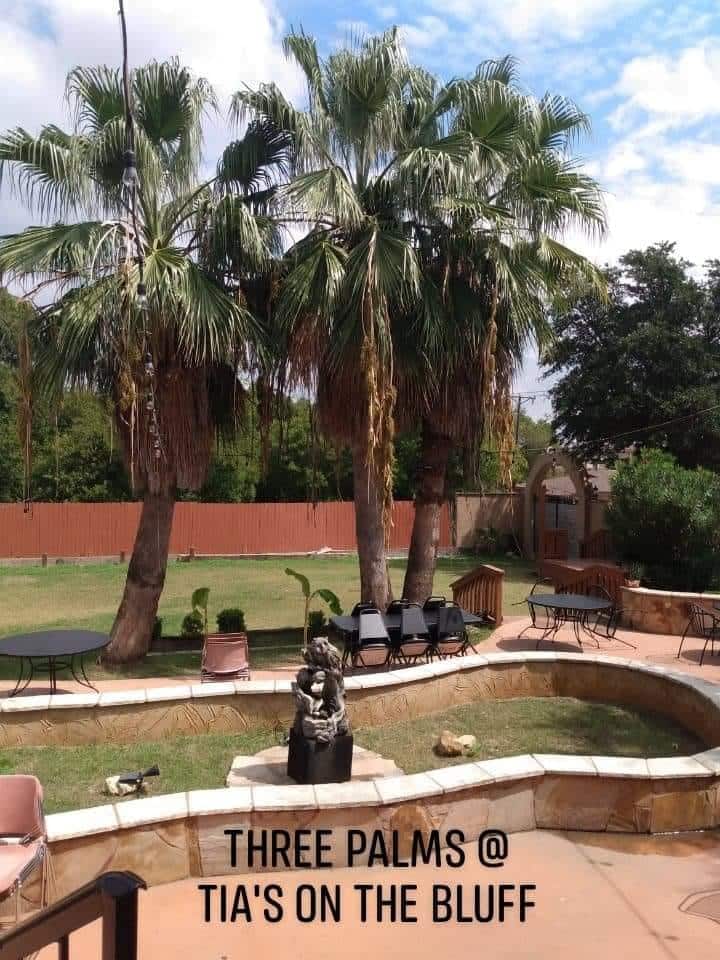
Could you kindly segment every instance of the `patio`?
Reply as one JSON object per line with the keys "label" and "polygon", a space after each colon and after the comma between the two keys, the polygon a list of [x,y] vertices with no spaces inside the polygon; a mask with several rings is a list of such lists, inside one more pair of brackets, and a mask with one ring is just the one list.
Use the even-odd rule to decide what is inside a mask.
{"label": "patio", "polygon": [[[165,956],[225,957],[230,960],[246,954],[335,960],[340,953],[349,960],[375,955],[428,960],[450,952],[462,956],[476,953],[480,944],[493,958],[578,957],[578,943],[586,960],[606,960],[609,953],[652,960],[710,960],[717,955],[718,913],[712,902],[702,903],[702,893],[720,888],[720,838],[715,834],[697,834],[668,837],[621,837],[605,834],[535,832],[511,835],[508,860],[497,883],[536,883],[535,904],[523,925],[514,910],[504,923],[432,923],[427,907],[434,882],[461,884],[469,897],[473,885],[496,882],[470,852],[466,866],[450,873],[426,867],[411,869],[336,869],[324,880],[341,885],[344,905],[341,925],[325,924],[319,936],[316,928],[287,916],[281,923],[202,923],[203,898],[194,879],[153,888],[140,896],[140,955],[151,955],[160,942]],[[353,883],[417,884],[418,924],[360,923]],[[285,892],[285,904],[293,904],[295,891],[301,883],[317,884],[318,872],[263,873],[263,884],[279,883]],[[99,923],[72,936],[72,956],[82,960],[98,957]],[[231,892],[243,878],[237,875],[213,880],[218,884],[226,882]],[[54,959],[54,948],[41,952],[39,960]]]}

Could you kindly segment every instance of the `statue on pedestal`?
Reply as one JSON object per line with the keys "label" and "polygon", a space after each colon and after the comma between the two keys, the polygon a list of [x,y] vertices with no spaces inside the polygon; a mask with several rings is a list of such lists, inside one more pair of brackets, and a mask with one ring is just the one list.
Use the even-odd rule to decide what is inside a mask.
{"label": "statue on pedestal", "polygon": [[300,669],[292,688],[297,707],[289,742],[288,775],[300,783],[340,782],[351,778],[352,743],[347,716],[341,658],[336,648],[324,636],[312,640],[302,651],[305,666]]}

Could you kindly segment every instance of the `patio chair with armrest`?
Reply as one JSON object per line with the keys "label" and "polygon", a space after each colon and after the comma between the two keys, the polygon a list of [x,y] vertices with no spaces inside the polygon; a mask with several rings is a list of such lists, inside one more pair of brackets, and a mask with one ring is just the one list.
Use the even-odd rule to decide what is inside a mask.
{"label": "patio chair with armrest", "polygon": [[426,612],[434,612],[447,605],[448,601],[444,596],[435,595],[431,595],[424,601],[422,609]]}
{"label": "patio chair with armrest", "polygon": [[555,612],[551,609],[546,607],[533,604],[531,600],[532,595],[538,592],[538,588],[545,587],[552,587],[553,589],[545,592],[555,592],[553,581],[548,578],[539,578],[533,585],[527,598],[512,604],[514,606],[521,606],[527,604],[528,609],[531,619],[531,623],[522,630],[518,635],[517,639],[521,638],[527,630],[534,629],[546,632],[548,631],[555,619]]}
{"label": "patio chair with armrest", "polygon": [[405,598],[391,600],[385,612],[389,615],[400,615],[405,608],[412,605],[412,601]]}
{"label": "patio chair with armrest", "polygon": [[602,633],[609,639],[615,638],[616,633],[622,613],[622,609],[617,606],[608,590],[600,584],[592,584],[587,589],[587,595],[609,601],[611,606],[603,610],[597,611],[593,630],[597,633]]}
{"label": "patio chair with armrest", "polygon": [[387,666],[389,662],[391,653],[390,638],[381,614],[379,610],[373,607],[361,610],[359,614],[358,641],[351,651],[351,660],[353,668],[359,664],[364,667],[373,666]]}
{"label": "patio chair with armrest", "polygon": [[392,660],[404,663],[410,663],[422,659],[429,660],[432,649],[432,643],[429,630],[420,604],[407,602],[400,612],[400,630],[398,639],[392,646]]}
{"label": "patio chair with armrest", "polygon": [[40,908],[46,907],[47,895],[46,873],[47,843],[46,830],[42,804],[43,793],[41,784],[34,776],[19,774],[0,776],[0,902],[15,896],[15,923],[19,918],[20,895],[23,885],[36,870],[41,869],[40,888]]}
{"label": "patio chair with armrest", "polygon": [[468,646],[475,650],[469,642],[461,608],[452,602],[447,602],[445,606],[438,609],[438,619],[433,640],[432,653],[442,659],[458,656],[463,656],[467,651]]}
{"label": "patio chair with armrest", "polygon": [[214,634],[206,636],[203,648],[201,663],[201,682],[238,679],[250,680],[247,638],[245,634]]}
{"label": "patio chair with armrest", "polygon": [[716,640],[720,643],[720,617],[701,605],[694,603],[689,603],[689,620],[682,635],[677,657],[680,658],[682,648],[688,632],[692,629],[697,636],[705,641],[699,662],[701,667],[709,643],[711,646],[711,655],[714,655],[714,644]]}

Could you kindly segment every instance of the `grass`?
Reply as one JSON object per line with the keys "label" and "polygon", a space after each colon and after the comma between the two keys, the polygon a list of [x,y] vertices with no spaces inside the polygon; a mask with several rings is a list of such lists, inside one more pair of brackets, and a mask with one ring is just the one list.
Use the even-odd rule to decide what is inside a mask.
{"label": "grass", "polygon": [[[623,707],[564,698],[519,698],[505,701],[482,702],[461,706],[415,720],[398,722],[390,726],[357,728],[354,732],[356,743],[395,761],[407,774],[459,762],[467,762],[467,758],[445,758],[436,756],[432,749],[433,737],[444,729],[473,734],[479,739],[472,760],[529,753],[550,753],[644,757],[691,754],[703,749],[704,744],[666,717]],[[0,773],[24,772],[36,775],[44,785],[46,812],[50,813],[96,805],[108,801],[102,789],[105,777],[158,764],[162,775],[147,782],[147,795],[223,786],[233,757],[238,754],[251,755],[278,742],[277,732],[267,728],[236,735],[214,734],[169,738],[162,741],[119,746],[110,744],[70,747],[23,747],[0,750]]]}
{"label": "grass", "polygon": [[[344,608],[349,610],[359,597],[360,587],[357,556],[287,557],[266,559],[198,560],[190,562],[170,561],[159,610],[165,634],[178,635],[184,615],[189,612],[191,595],[195,587],[210,586],[209,620],[214,625],[216,614],[223,608],[239,606],[245,611],[248,630],[296,628],[302,626],[303,602],[298,583],[283,572],[289,566],[309,576],[312,588],[327,587],[337,593]],[[107,631],[111,626],[121,597],[127,567],[118,563],[66,564],[47,566],[0,566],[0,589],[3,599],[2,633],[7,634],[30,630],[66,626]],[[506,612],[511,612],[510,604],[525,597],[535,578],[526,562],[514,557],[495,561],[506,569]],[[483,557],[461,556],[439,559],[435,581],[434,592],[451,596],[449,584],[482,561]],[[397,595],[401,591],[406,562],[403,558],[390,561],[391,578]],[[318,600],[317,609],[324,607]]]}
{"label": "grass", "polygon": [[470,759],[490,759],[504,756],[534,753],[643,757],[689,755],[704,749],[705,745],[687,730],[665,716],[622,706],[567,698],[520,698],[498,701],[483,701],[456,707],[418,719],[398,722],[391,727],[358,729],[354,731],[356,742],[393,760],[407,774],[456,763],[467,762],[468,757],[448,758],[436,755],[432,748],[434,737],[446,728],[457,734],[473,734],[477,739],[477,745]]}
{"label": "grass", "polygon": [[[312,588],[327,587],[337,593],[344,609],[350,610],[359,597],[360,587],[357,556],[338,556],[253,559],[170,561],[159,611],[165,635],[179,635],[183,617],[189,612],[191,594],[196,587],[210,586],[209,622],[214,627],[216,614],[225,607],[242,607],[250,636],[252,666],[258,669],[296,661],[299,644],[297,629],[302,627],[303,601],[298,583],[283,572],[289,566],[309,577]],[[0,566],[0,589],[3,599],[2,635],[60,627],[109,631],[125,584],[126,566],[115,563],[38,566]],[[90,678],[198,675],[199,654],[167,654],[148,657],[142,664],[111,674],[86,662]],[[535,578],[529,565],[516,557],[489,560],[506,568],[505,613],[520,612],[511,605],[526,596]],[[451,596],[450,583],[484,560],[476,556],[459,556],[439,559],[435,580],[434,592]],[[400,595],[406,564],[405,558],[390,560],[391,577],[396,594]],[[15,678],[17,665],[0,659],[0,679]],[[253,638],[253,630],[272,630],[269,636]],[[316,608],[321,609],[325,606],[318,600]]]}

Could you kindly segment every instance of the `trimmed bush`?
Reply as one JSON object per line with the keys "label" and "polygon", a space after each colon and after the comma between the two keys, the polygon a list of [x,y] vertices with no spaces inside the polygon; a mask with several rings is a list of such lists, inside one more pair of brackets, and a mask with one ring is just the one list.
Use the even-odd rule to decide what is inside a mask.
{"label": "trimmed bush", "polygon": [[204,636],[204,619],[202,613],[198,610],[194,610],[185,616],[182,622],[181,635],[184,638],[196,638]]}
{"label": "trimmed bush", "polygon": [[226,608],[217,615],[217,625],[220,633],[240,633],[245,632],[246,628],[244,612],[241,608]]}
{"label": "trimmed bush", "polygon": [[720,578],[720,478],[712,472],[702,469],[691,470],[680,467],[671,455],[659,450],[647,450],[638,458],[620,465],[613,481],[611,501],[607,513],[608,525],[615,545],[624,562],[642,565],[644,586],[659,589],[698,592],[715,586]]}

